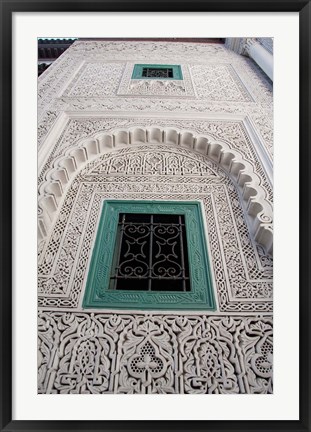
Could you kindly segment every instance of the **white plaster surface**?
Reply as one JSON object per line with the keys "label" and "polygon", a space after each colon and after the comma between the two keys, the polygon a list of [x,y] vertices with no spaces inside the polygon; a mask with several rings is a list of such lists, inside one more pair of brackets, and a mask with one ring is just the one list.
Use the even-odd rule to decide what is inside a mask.
{"label": "white plaster surface", "polygon": [[[51,308],[49,323],[52,323],[51,318],[52,320],[52,314],[55,313],[57,314],[57,312],[52,312],[52,310]],[[137,314],[136,318],[135,316],[135,321],[138,322],[139,322],[139,314]],[[246,318],[241,317],[242,320],[245,324],[246,322]],[[49,311],[42,311],[43,313],[47,313]],[[208,352],[209,354],[211,351],[211,349],[209,349]],[[150,318],[149,318],[149,322],[151,320],[152,322],[152,318]],[[224,318],[222,318],[221,320],[222,322]],[[180,391],[180,390],[176,392],[179,393]],[[239,389],[242,387],[238,387]],[[98,318],[100,318],[99,315]],[[64,364],[66,363],[64,362],[63,362]],[[175,317],[174,319],[176,319]],[[237,319],[236,317],[235,319]],[[103,318],[104,320],[104,317]],[[230,370],[230,367],[229,368]],[[190,392],[191,394],[191,391]]]}

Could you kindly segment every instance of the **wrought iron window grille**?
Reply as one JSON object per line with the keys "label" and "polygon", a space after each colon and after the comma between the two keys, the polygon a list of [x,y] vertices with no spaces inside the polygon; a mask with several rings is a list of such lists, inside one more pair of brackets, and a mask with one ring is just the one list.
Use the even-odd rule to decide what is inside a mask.
{"label": "wrought iron window grille", "polygon": [[185,222],[184,215],[120,213],[117,232],[116,243],[109,289],[120,290],[176,291],[190,291],[190,284]]}

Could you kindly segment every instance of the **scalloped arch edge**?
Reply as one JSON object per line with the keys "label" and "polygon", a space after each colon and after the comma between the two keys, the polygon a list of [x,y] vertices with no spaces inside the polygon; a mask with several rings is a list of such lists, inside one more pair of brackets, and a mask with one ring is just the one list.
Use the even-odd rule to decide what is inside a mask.
{"label": "scalloped arch edge", "polygon": [[60,206],[69,185],[73,179],[84,166],[102,155],[111,151],[133,145],[150,144],[166,144],[172,146],[186,148],[205,156],[220,166],[234,182],[240,193],[243,208],[247,217],[249,229],[255,240],[267,253],[272,254],[273,248],[273,213],[271,203],[267,200],[265,191],[262,187],[260,178],[251,163],[246,160],[237,150],[233,150],[223,141],[214,139],[207,135],[198,135],[190,131],[182,131],[172,128],[162,128],[156,126],[152,127],[137,127],[129,129],[120,129],[107,133],[103,132],[79,141],[75,146],[66,151],[65,155],[61,156],[55,160],[53,166],[46,174],[45,181],[39,188],[38,211],[38,237],[39,241],[46,237],[54,222],[57,211]]}

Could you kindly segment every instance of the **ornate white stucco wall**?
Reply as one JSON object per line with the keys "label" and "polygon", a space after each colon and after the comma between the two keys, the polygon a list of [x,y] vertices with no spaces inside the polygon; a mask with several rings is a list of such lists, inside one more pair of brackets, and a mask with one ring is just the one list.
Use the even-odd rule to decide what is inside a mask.
{"label": "ornate white stucco wall", "polygon": [[[227,49],[224,45],[191,43],[77,41],[39,78],[38,95],[39,118],[38,122],[39,260],[38,264],[39,344],[38,392],[43,393],[272,393],[272,288],[273,212],[272,207],[273,103],[271,82],[252,60]],[[206,233],[217,306],[216,312],[141,311],[137,304],[137,311],[84,310],[81,305],[102,202],[107,198],[130,199],[200,201],[204,212]],[[138,64],[180,64],[182,69],[183,81],[131,80],[133,65]]]}

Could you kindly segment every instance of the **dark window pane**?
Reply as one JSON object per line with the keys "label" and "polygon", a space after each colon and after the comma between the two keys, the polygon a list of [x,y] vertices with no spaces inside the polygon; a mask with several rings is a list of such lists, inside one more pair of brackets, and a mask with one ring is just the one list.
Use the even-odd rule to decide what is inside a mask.
{"label": "dark window pane", "polygon": [[171,68],[149,68],[145,67],[143,68],[142,77],[149,78],[173,78],[173,69]]}

